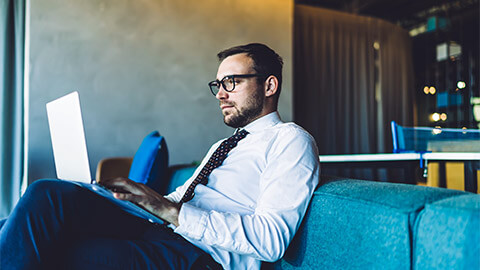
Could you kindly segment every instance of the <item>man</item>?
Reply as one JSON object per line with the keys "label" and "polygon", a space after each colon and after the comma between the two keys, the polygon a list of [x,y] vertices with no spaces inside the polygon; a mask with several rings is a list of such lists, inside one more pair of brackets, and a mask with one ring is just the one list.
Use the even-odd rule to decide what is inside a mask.
{"label": "man", "polygon": [[282,59],[273,50],[262,44],[247,44],[222,51],[218,55],[220,62],[216,80],[209,83],[210,89],[219,101],[225,123],[236,129],[236,134],[226,140],[222,140],[213,145],[191,179],[165,198],[143,185],[124,178],[110,179],[100,183],[113,190],[116,199],[132,201],[169,223],[168,227],[156,225],[126,213],[104,198],[64,181],[44,180],[32,184],[0,231],[0,257],[2,269],[36,269],[61,263],[71,269],[146,269],[217,268],[234,269],[259,269],[262,261],[275,261],[281,258],[299,226],[319,178],[319,159],[314,141],[308,133],[293,123],[284,123],[280,120],[277,109],[282,79]]}

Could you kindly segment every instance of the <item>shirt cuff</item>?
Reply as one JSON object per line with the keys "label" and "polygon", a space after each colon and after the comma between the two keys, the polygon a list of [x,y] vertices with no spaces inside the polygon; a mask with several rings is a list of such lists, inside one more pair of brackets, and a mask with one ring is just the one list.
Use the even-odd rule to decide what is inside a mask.
{"label": "shirt cuff", "polygon": [[202,238],[206,228],[207,219],[208,213],[202,210],[187,203],[183,203],[180,209],[178,218],[179,222],[179,226],[175,228],[174,232],[181,235],[198,241]]}

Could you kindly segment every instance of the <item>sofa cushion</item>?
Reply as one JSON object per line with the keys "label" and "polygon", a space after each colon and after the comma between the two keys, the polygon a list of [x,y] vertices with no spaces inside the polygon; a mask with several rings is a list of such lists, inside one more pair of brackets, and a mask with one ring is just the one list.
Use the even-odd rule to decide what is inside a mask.
{"label": "sofa cushion", "polygon": [[197,167],[198,166],[192,165],[176,165],[178,166],[174,166],[170,167],[170,173],[169,182],[168,186],[166,190],[166,194],[168,194],[174,191],[178,187],[184,184],[194,173]]}
{"label": "sofa cushion", "polygon": [[357,180],[346,180],[338,179],[320,186],[315,193],[301,228],[295,237],[283,259],[275,264],[274,269],[326,269],[330,268],[343,269],[411,269],[411,230],[418,214],[425,204],[460,194],[465,192],[436,188],[432,188],[401,184],[386,183]]}
{"label": "sofa cushion", "polygon": [[415,232],[416,235],[414,245],[414,269],[480,269],[480,195],[469,194],[450,198],[426,205],[424,210],[420,213]]}
{"label": "sofa cushion", "polygon": [[146,185],[161,194],[165,193],[166,186],[168,185],[168,151],[165,140],[159,133],[157,130],[147,135],[142,142],[135,155],[132,162],[129,173],[129,179]]}

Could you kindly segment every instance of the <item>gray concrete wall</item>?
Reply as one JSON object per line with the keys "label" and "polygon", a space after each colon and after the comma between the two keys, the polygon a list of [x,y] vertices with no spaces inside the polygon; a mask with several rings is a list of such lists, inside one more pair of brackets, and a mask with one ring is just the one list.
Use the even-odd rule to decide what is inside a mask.
{"label": "gray concrete wall", "polygon": [[54,166],[45,108],[46,102],[75,90],[80,94],[91,167],[93,172],[100,158],[115,156],[133,156],[145,134],[157,129],[165,136],[170,152],[170,164],[188,163],[201,159],[213,142],[230,134],[232,130],[224,125],[216,99],[209,92],[207,82],[215,78],[218,63],[215,54],[224,48],[251,42],[263,42],[275,49],[285,59],[285,83],[280,102],[280,115],[289,122],[292,118],[292,40],[293,0],[207,0],[201,1],[181,0],[43,0],[31,2],[31,27],[29,123],[29,180],[55,176]]}

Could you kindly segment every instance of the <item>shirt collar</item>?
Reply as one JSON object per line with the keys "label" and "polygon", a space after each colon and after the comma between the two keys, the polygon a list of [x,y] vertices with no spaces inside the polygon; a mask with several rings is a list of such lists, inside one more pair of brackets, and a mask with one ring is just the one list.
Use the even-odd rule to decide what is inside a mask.
{"label": "shirt collar", "polygon": [[260,131],[261,131],[267,128],[272,127],[282,122],[279,115],[277,111],[270,113],[250,123],[244,127],[243,128],[239,128],[240,130],[243,129],[247,130],[250,133],[254,133]]}

